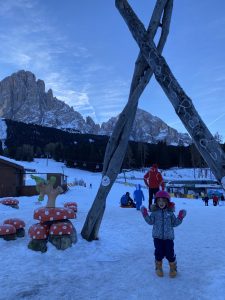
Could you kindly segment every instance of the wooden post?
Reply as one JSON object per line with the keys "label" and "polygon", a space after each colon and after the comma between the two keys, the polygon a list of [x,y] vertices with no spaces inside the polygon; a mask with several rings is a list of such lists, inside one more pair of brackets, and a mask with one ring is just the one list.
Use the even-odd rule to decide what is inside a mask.
{"label": "wooden post", "polygon": [[128,26],[141,51],[142,54],[154,72],[156,79],[162,88],[175,109],[175,111],[191,136],[198,150],[224,189],[225,189],[225,155],[219,143],[215,139],[208,129],[196,110],[190,98],[185,93],[174,76],[165,60],[156,48],[153,40],[148,40],[147,33],[143,25],[133,11],[127,0],[116,0],[116,5]]}
{"label": "wooden post", "polygon": [[[125,107],[121,113],[107,145],[104,160],[102,179],[102,182],[99,187],[96,197],[88,214],[81,232],[82,237],[87,240],[90,241],[98,238],[98,233],[103,216],[106,204],[106,198],[120,170],[125,154],[130,134],[135,117],[139,98],[150,80],[153,74],[152,70],[140,51],[135,64],[135,68],[131,85],[128,101]],[[161,33],[157,48],[160,53],[161,53],[164,47],[169,31],[170,22],[172,13],[173,0],[157,0],[148,28],[147,33],[148,39],[153,40],[158,28],[161,27]],[[162,24],[160,23],[162,18]]]}

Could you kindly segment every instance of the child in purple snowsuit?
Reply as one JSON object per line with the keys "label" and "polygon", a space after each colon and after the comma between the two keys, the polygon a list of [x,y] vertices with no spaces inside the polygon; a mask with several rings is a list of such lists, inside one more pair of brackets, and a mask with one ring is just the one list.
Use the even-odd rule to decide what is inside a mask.
{"label": "child in purple snowsuit", "polygon": [[141,185],[139,183],[136,187],[136,189],[133,194],[134,201],[136,204],[136,209],[139,210],[140,210],[141,204],[142,206],[142,201],[144,201],[145,200],[143,192],[141,189]]}
{"label": "child in purple snowsuit", "polygon": [[186,215],[186,210],[180,210],[177,218],[174,213],[175,207],[174,203],[170,201],[170,196],[168,192],[164,191],[158,191],[156,194],[156,203],[151,206],[151,213],[149,216],[147,209],[142,205],[141,210],[143,216],[145,220],[149,225],[153,225],[152,235],[154,240],[155,252],[155,266],[156,274],[161,277],[163,276],[162,262],[164,257],[168,260],[170,268],[170,272],[169,273],[170,277],[176,277],[177,271],[176,256],[174,252],[174,228],[182,223],[183,219]]}

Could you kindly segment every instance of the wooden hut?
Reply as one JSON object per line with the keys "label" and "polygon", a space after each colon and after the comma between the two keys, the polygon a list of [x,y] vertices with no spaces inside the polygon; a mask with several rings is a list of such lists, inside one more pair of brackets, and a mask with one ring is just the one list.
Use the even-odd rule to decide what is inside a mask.
{"label": "wooden hut", "polygon": [[11,160],[6,158],[0,157],[0,197],[14,197],[19,196],[21,187],[24,186],[25,182],[24,176],[25,172],[24,167],[11,161]]}

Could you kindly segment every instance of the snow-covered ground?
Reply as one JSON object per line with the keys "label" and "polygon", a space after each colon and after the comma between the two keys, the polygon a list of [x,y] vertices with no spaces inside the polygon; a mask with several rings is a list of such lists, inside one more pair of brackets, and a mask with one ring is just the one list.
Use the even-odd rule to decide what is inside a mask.
{"label": "snow-covered ground", "polygon": [[[1,260],[0,274],[1,284],[0,300],[29,299],[52,300],[57,299],[76,300],[97,299],[102,300],[139,299],[204,300],[209,299],[225,300],[225,258],[224,254],[225,236],[225,205],[214,207],[210,200],[207,208],[200,199],[172,199],[176,204],[176,213],[182,208],[187,209],[187,215],[182,224],[175,229],[175,247],[178,264],[178,276],[174,279],[168,278],[168,263],[164,261],[165,276],[161,279],[155,275],[154,268],[153,243],[151,235],[152,227],[145,223],[140,212],[135,209],[123,209],[119,207],[119,200],[122,194],[128,191],[133,194],[134,188],[123,184],[115,183],[107,199],[106,209],[100,230],[99,241],[88,242],[81,237],[80,233],[86,217],[95,196],[101,180],[101,174],[93,173],[64,167],[62,163],[57,163],[52,160],[47,161],[39,159],[31,163],[21,163],[28,168],[35,169],[39,172],[63,172],[68,176],[68,182],[73,182],[75,178],[85,180],[88,187],[74,186],[68,192],[58,197],[57,206],[62,206],[65,201],[76,201],[78,205],[77,219],[72,220],[78,234],[78,242],[70,248],[64,251],[57,250],[53,245],[48,244],[48,251],[44,253],[34,252],[27,248],[30,239],[27,233],[29,227],[36,222],[33,218],[33,212],[36,207],[37,196],[27,197],[19,197],[20,205],[18,210],[0,204],[0,222],[12,217],[22,218],[26,223],[26,236],[13,241],[6,241],[0,238]],[[147,190],[144,190],[145,195],[147,199]],[[93,187],[89,188],[91,182]]]}

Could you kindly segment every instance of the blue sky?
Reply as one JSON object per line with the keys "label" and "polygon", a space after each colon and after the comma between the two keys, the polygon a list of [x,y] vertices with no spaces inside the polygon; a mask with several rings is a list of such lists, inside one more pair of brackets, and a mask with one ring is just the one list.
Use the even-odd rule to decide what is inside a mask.
{"label": "blue sky", "polygon": [[[37,78],[43,79],[46,84],[46,90],[52,87],[53,95],[72,106],[84,116],[90,115],[95,121],[101,123],[120,113],[127,101],[135,61],[139,50],[126,25],[116,8],[113,0],[0,0],[0,80],[16,71],[23,69],[33,72]],[[175,0],[170,32],[163,54],[170,66],[175,76],[187,94],[192,100],[200,115],[212,133],[219,132],[225,139],[225,0]],[[153,77],[139,101],[139,107],[162,119],[169,125],[181,132],[186,131],[157,82]],[[150,19],[155,1],[151,0],[133,0],[129,2],[146,27]]]}

